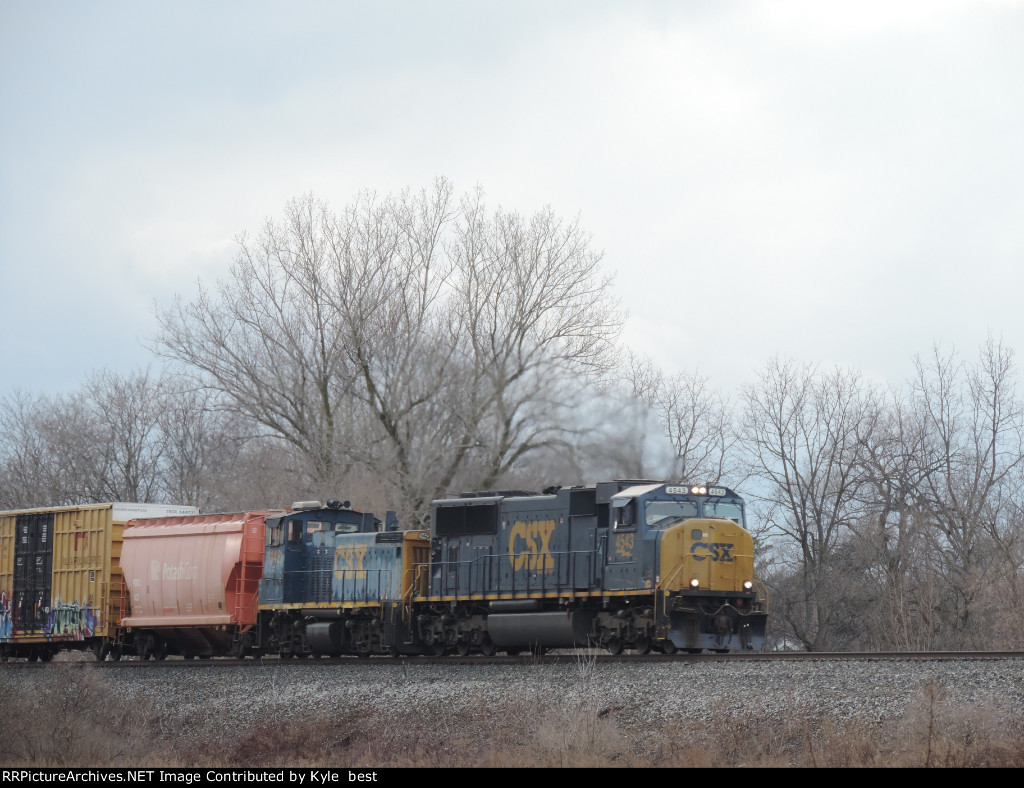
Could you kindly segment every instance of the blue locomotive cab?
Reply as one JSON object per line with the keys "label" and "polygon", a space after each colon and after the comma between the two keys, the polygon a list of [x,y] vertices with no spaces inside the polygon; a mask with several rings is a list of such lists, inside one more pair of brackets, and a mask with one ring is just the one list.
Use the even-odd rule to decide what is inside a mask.
{"label": "blue locomotive cab", "polygon": [[616,529],[641,525],[652,528],[663,529],[682,520],[693,518],[728,519],[745,528],[744,504],[742,498],[727,488],[703,485],[697,486],[685,486],[665,484],[653,484],[628,488],[612,497],[613,523]]}
{"label": "blue locomotive cab", "polygon": [[279,516],[267,517],[263,575],[259,588],[259,605],[278,605],[297,604],[310,600],[329,599],[333,572],[334,551],[325,547],[338,534],[372,533],[378,530],[379,523],[371,513],[364,513],[351,509],[347,503],[330,500],[325,505],[317,501],[297,502]]}
{"label": "blue locomotive cab", "polygon": [[666,531],[690,519],[726,519],[743,529],[743,500],[728,488],[703,485],[687,485],[656,483],[626,487],[611,497],[611,526],[604,575],[604,587],[611,590],[652,589],[659,583],[661,564],[661,540]]}

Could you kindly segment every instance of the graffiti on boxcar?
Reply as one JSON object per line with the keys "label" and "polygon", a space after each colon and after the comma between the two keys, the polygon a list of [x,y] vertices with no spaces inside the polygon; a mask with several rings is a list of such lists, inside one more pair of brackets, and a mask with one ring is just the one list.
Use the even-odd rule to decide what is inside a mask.
{"label": "graffiti on boxcar", "polygon": [[45,634],[49,636],[80,640],[93,635],[98,625],[98,621],[91,607],[87,605],[82,605],[77,601],[72,603],[64,602],[58,597],[49,612]]}
{"label": "graffiti on boxcar", "polygon": [[6,591],[0,591],[0,639],[10,639],[13,635],[13,628],[12,605]]}

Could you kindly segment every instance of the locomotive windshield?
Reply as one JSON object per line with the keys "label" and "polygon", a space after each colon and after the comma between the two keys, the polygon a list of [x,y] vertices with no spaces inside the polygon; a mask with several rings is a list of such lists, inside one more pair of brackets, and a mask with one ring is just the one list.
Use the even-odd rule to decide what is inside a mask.
{"label": "locomotive windshield", "polygon": [[703,504],[703,516],[708,518],[727,519],[745,527],[743,519],[743,511],[741,505],[737,503],[705,501]]}
{"label": "locomotive windshield", "polygon": [[690,518],[697,517],[698,511],[697,503],[692,501],[672,501],[656,500],[646,503],[645,514],[647,526],[656,526],[660,524],[666,524],[670,521],[679,518]]}

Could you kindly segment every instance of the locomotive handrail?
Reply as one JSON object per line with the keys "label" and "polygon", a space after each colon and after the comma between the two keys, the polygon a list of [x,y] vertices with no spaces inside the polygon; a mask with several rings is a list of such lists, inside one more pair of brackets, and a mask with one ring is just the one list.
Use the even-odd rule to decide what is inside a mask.
{"label": "locomotive handrail", "polygon": [[769,610],[769,596],[766,584],[763,581],[755,566],[753,573],[753,581],[756,585],[758,593],[758,600],[761,604],[764,612],[767,613]]}
{"label": "locomotive handrail", "polygon": [[663,587],[668,586],[682,571],[685,565],[682,563],[677,563],[673,572],[666,577],[662,578],[659,585]]}
{"label": "locomotive handrail", "polygon": [[[384,598],[384,594],[388,591],[394,570],[387,568],[375,568],[371,569],[334,569],[330,570],[335,579],[341,581],[341,599],[329,599],[324,602],[339,603],[377,602]],[[319,569],[289,570],[291,576],[302,576],[306,582],[323,571]],[[370,596],[370,574],[376,579],[376,598]],[[354,589],[362,588],[362,596],[354,592],[351,597],[346,593],[350,583]]]}
{"label": "locomotive handrail", "polygon": [[[590,557],[594,550],[576,550],[545,553],[527,552],[515,553],[494,553],[460,561],[438,561],[417,566],[431,567],[437,571],[440,588],[428,591],[432,595],[446,595],[449,591],[449,573],[456,573],[455,585],[459,587],[458,577],[464,571],[468,574],[469,588],[487,589],[487,593],[522,593],[575,590],[571,572],[565,570],[571,567],[571,561],[580,556]],[[510,573],[511,586],[502,586],[501,561],[513,562],[518,559],[526,559],[527,566],[531,560],[553,560],[551,571],[512,569]],[[516,583],[519,577],[525,577],[525,583]]]}
{"label": "locomotive handrail", "polygon": [[[341,580],[341,599],[331,601],[350,602],[380,602],[383,598],[383,593],[390,584],[392,569],[357,569],[333,570],[336,578]],[[370,598],[370,573],[374,573],[376,580],[376,598]],[[348,588],[351,581],[353,595],[353,599],[347,599],[345,592]],[[357,599],[360,579],[362,582],[363,598]],[[387,582],[382,584],[382,579],[387,576]],[[341,577],[336,577],[340,571]],[[353,578],[347,577],[351,573]]]}

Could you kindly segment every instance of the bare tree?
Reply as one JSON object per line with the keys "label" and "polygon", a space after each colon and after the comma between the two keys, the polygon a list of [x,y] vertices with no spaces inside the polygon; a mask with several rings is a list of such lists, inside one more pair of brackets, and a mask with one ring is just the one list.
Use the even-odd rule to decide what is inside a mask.
{"label": "bare tree", "polygon": [[931,625],[935,608],[934,583],[921,581],[932,562],[928,560],[928,516],[922,500],[922,483],[930,472],[924,448],[928,440],[926,428],[913,406],[900,391],[892,390],[884,402],[868,414],[861,434],[863,481],[859,496],[864,507],[862,518],[851,524],[855,545],[868,566],[862,581],[871,588],[875,604],[864,612],[871,622],[866,624],[867,638],[874,647],[888,649],[933,648],[935,631]]}
{"label": "bare tree", "polygon": [[159,381],[147,370],[133,373],[123,377],[104,370],[94,375],[85,386],[84,396],[91,413],[91,428],[84,443],[96,459],[94,485],[87,495],[93,500],[132,501],[148,502],[160,499],[161,456],[164,448],[158,432],[162,406]]}
{"label": "bare tree", "polygon": [[[564,222],[548,206],[528,218],[500,209],[489,215],[480,191],[464,199],[451,251],[456,267],[453,304],[458,318],[460,356],[468,361],[471,385],[463,401],[461,450],[470,450],[479,471],[477,483],[485,488],[493,484],[527,453],[552,445],[563,437],[564,408],[572,404],[573,393],[588,379],[610,369],[615,338],[621,326],[620,309],[611,294],[611,278],[600,271],[601,254],[591,248],[591,238],[576,221]],[[441,490],[454,478],[455,466],[451,463],[438,483]]]}
{"label": "bare tree", "polygon": [[838,370],[825,374],[812,367],[774,359],[764,368],[757,383],[744,388],[745,411],[742,440],[754,461],[754,491],[769,526],[783,538],[783,546],[795,550],[795,565],[800,581],[788,603],[789,624],[798,638],[812,651],[827,646],[840,613],[827,594],[832,582],[829,575],[837,547],[862,512],[861,433],[870,422],[869,414],[875,406],[873,395],[863,385],[857,373]]}
{"label": "bare tree", "polygon": [[295,446],[309,461],[312,475],[321,482],[332,478],[336,458],[334,450],[348,407],[353,371],[346,367],[345,338],[340,312],[332,308],[326,293],[333,284],[334,221],[324,204],[310,196],[288,204],[283,223],[267,222],[258,238],[238,237],[239,250],[227,280],[218,283],[216,298],[201,284],[197,299],[187,304],[178,296],[170,308],[158,313],[161,329],[155,348],[159,354],[180,361],[196,375],[196,382],[218,393],[226,406]]}
{"label": "bare tree", "polygon": [[[218,395],[209,389],[195,388],[185,380],[169,377],[161,383],[161,400],[158,421],[161,448],[161,486],[163,499],[172,502],[196,506],[205,511],[227,510],[248,504],[233,501],[232,488],[237,477],[255,479],[259,478],[259,460],[247,461],[246,446],[259,441],[258,426],[221,407],[218,401]],[[257,506],[280,505],[281,501],[264,497],[252,504]],[[257,486],[266,490],[264,481]]]}
{"label": "bare tree", "polygon": [[1014,540],[1016,529],[1008,526],[1009,503],[1020,496],[1019,471],[1024,460],[1024,407],[1016,396],[1012,350],[990,337],[974,366],[965,367],[952,352],[944,355],[936,346],[928,362],[916,359],[916,374],[912,387],[913,402],[928,438],[920,452],[929,471],[921,478],[921,497],[934,526],[934,550],[942,560],[946,582],[954,595],[954,628],[958,635],[954,646],[986,642],[986,634],[973,625],[978,592],[990,581],[981,567],[988,563],[993,545]]}
{"label": "bare tree", "polygon": [[343,329],[341,352],[354,377],[350,393],[363,427],[361,441],[352,442],[346,452],[357,465],[373,467],[396,486],[408,510],[421,510],[425,495],[423,453],[450,430],[454,413],[448,400],[455,380],[463,381],[454,356],[454,342],[445,297],[453,266],[441,248],[442,237],[449,231],[454,216],[451,185],[443,179],[416,195],[405,193],[380,198],[363,194],[334,221],[335,286],[330,305],[337,312]]}
{"label": "bare tree", "polygon": [[695,372],[668,376],[656,368],[651,361],[630,355],[627,364],[628,373],[634,392],[656,412],[673,447],[678,462],[674,473],[680,480],[720,482],[739,488],[750,473],[743,461],[732,403],[719,391],[711,388],[710,379]]}
{"label": "bare tree", "polygon": [[314,483],[324,485],[368,467],[391,481],[407,514],[423,515],[431,499],[456,483],[489,486],[528,454],[557,441],[559,409],[566,407],[566,393],[585,384],[586,374],[604,369],[620,323],[588,234],[545,209],[528,219],[503,211],[488,212],[479,191],[455,205],[450,184],[441,178],[431,189],[385,196],[363,194],[336,215],[310,196],[289,204],[283,224],[269,222],[257,240],[244,237],[229,280],[219,283],[217,299],[203,289],[195,301],[161,312],[157,351],[184,364],[200,383],[216,391],[232,410],[250,419],[309,458]]}
{"label": "bare tree", "polygon": [[41,396],[34,396],[22,391],[14,391],[0,400],[0,508],[11,509],[43,505],[51,501],[65,503],[59,492],[60,482],[46,427],[52,406],[49,400]]}
{"label": "bare tree", "polygon": [[158,422],[161,408],[160,384],[146,371],[120,376],[103,370],[92,377],[80,391],[51,398],[18,393],[4,400],[0,412],[5,435],[2,464],[8,505],[20,507],[110,501],[157,501],[161,494],[161,445]]}

